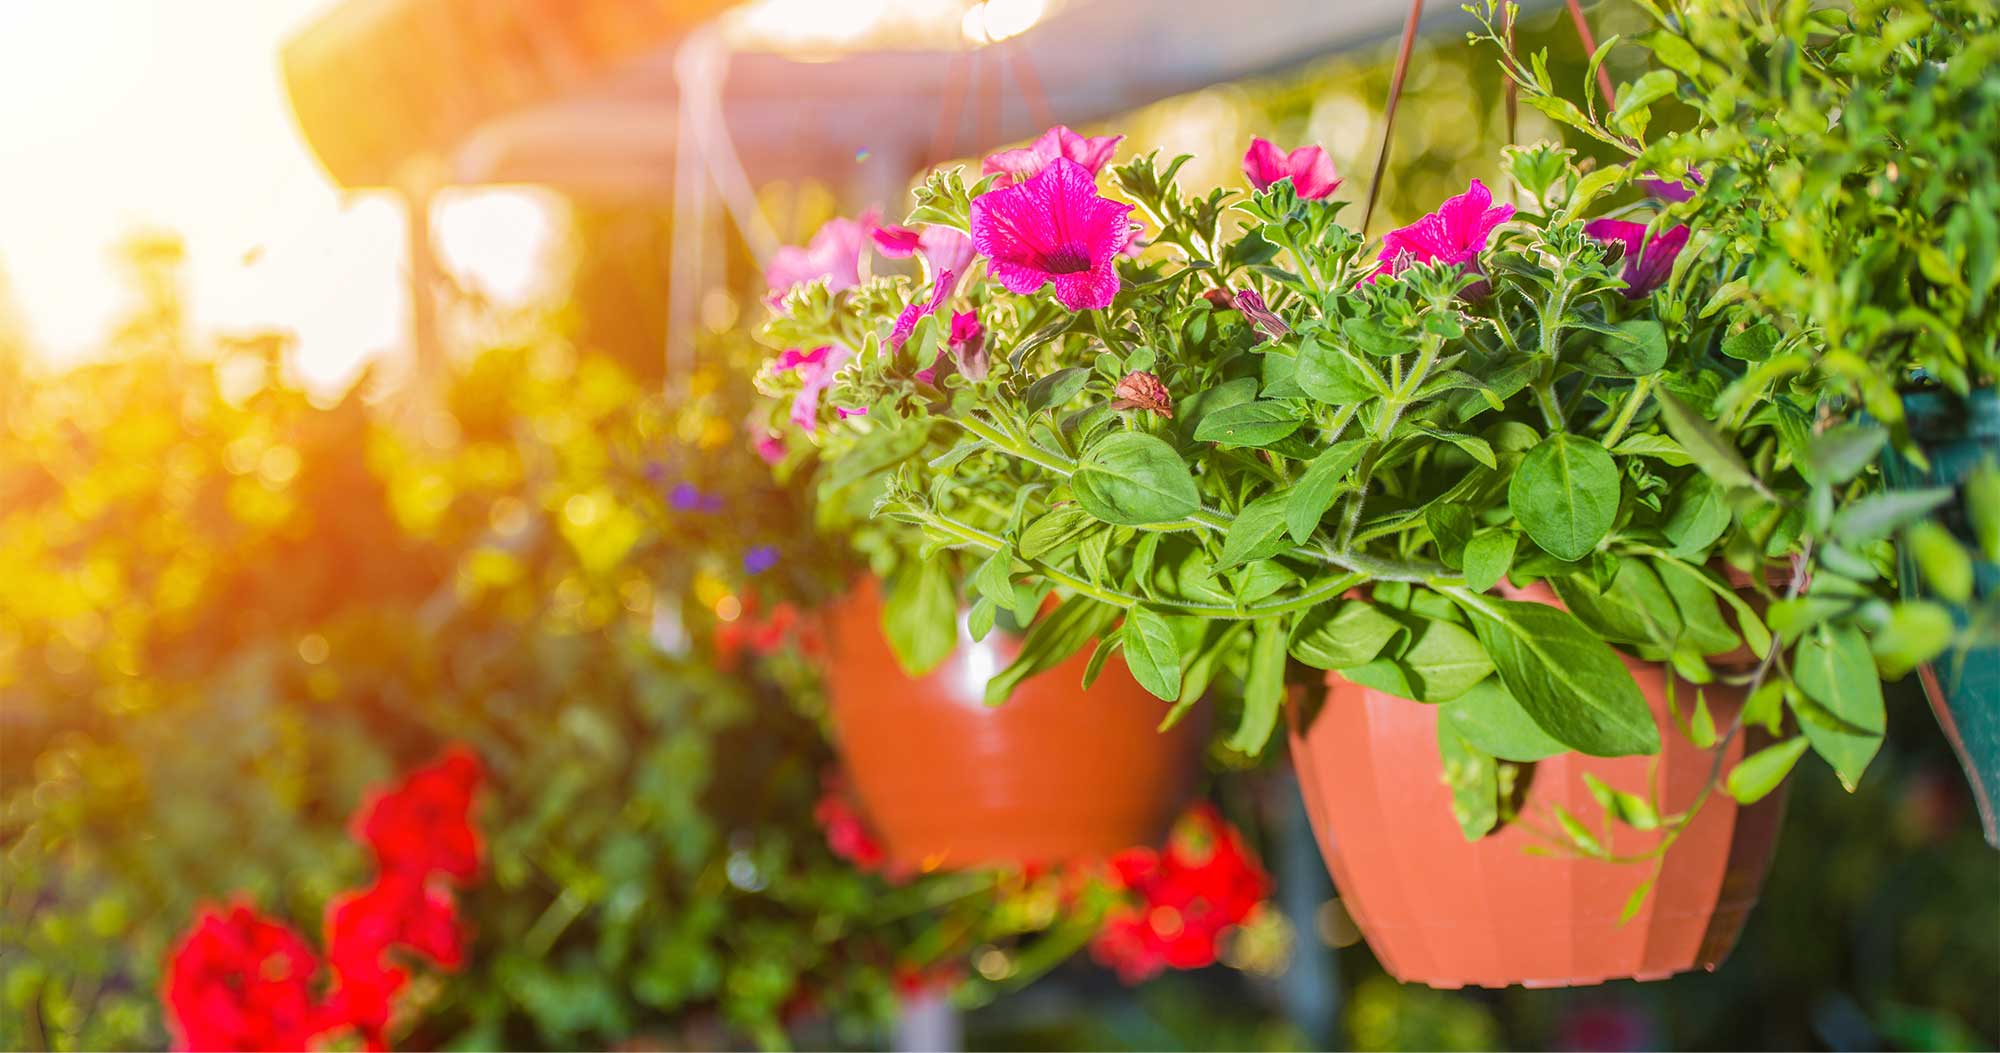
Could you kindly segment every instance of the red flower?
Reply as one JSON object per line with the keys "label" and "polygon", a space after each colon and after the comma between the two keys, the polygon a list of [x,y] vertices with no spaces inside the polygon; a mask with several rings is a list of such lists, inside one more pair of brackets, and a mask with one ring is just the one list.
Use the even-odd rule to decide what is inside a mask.
{"label": "red flower", "polygon": [[852,863],[858,870],[873,871],[883,869],[887,860],[886,852],[854,805],[838,779],[829,778],[827,787],[814,809],[814,817],[824,832],[829,849],[838,857]]}
{"label": "red flower", "polygon": [[1269,878],[1237,833],[1211,805],[1201,804],[1182,818],[1164,850],[1132,849],[1111,859],[1112,882],[1133,894],[1127,904],[1112,911],[1091,944],[1094,959],[1115,969],[1123,981],[1134,984],[1167,968],[1192,969],[1214,964],[1223,934],[1253,916],[1272,887]]}
{"label": "red flower", "polygon": [[774,654],[789,644],[795,644],[808,656],[818,655],[822,644],[817,625],[791,603],[778,603],[767,616],[759,616],[757,600],[754,596],[745,596],[741,613],[736,619],[719,624],[715,630],[714,645],[719,662],[726,668],[734,668],[745,651],[762,656]]}
{"label": "red flower", "polygon": [[352,829],[355,837],[372,848],[380,868],[386,872],[398,872],[422,880],[434,874],[445,874],[462,882],[471,880],[478,870],[481,853],[480,836],[469,820],[473,796],[483,774],[478,760],[466,749],[455,746],[430,765],[417,770],[388,792],[371,795],[356,814]]}
{"label": "red flower", "polygon": [[184,1050],[303,1050],[334,1024],[310,990],[318,964],[309,946],[289,927],[261,916],[252,906],[239,902],[226,909],[202,908],[189,932],[169,954],[162,994],[175,1047]]}
{"label": "red flower", "polygon": [[407,982],[407,972],[385,959],[392,950],[402,948],[452,972],[464,961],[464,937],[452,891],[398,872],[386,872],[365,889],[335,897],[327,910],[326,943],[336,982],[331,1005],[334,1013],[359,1030],[371,1047],[382,1047],[394,997]]}

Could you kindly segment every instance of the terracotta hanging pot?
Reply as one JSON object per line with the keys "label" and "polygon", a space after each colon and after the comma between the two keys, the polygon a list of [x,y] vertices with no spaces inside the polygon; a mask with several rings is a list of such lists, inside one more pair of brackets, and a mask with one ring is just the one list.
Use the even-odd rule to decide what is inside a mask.
{"label": "terracotta hanging pot", "polygon": [[960,647],[936,670],[913,680],[898,665],[880,628],[881,602],[873,579],[860,584],[833,612],[828,688],[837,746],[867,814],[897,862],[925,869],[1098,858],[1161,839],[1193,791],[1206,730],[1201,706],[1164,734],[1156,729],[1169,707],[1139,686],[1114,656],[1089,690],[1081,687],[1088,651],[1020,684],[1005,704],[991,708],[982,703],[986,683],[1018,653],[1019,639],[997,629],[976,643],[961,627]]}
{"label": "terracotta hanging pot", "polygon": [[[1620,922],[1628,899],[1652,875],[1653,862],[1615,863],[1549,850],[1554,806],[1561,806],[1598,832],[1600,810],[1582,778],[1588,772],[1616,789],[1648,796],[1656,772],[1665,815],[1689,808],[1709,783],[1757,745],[1737,734],[1718,759],[1672,730],[1666,716],[1667,666],[1624,657],[1662,729],[1663,750],[1656,756],[1594,758],[1571,753],[1521,767],[1516,820],[1468,843],[1453,817],[1437,739],[1437,709],[1329,675],[1323,706],[1288,706],[1293,760],[1320,845],[1347,909],[1386,970],[1400,980],[1439,987],[1574,986],[1625,978],[1658,979],[1695,968],[1714,969],[1727,956],[1759,892],[1782,816],[1783,789],[1746,808],[1716,787],[1667,853],[1658,880],[1636,915]],[[1606,846],[1618,858],[1645,854],[1663,835],[1616,826]],[[1717,724],[1726,727],[1742,704],[1743,691],[1711,683],[1704,692]],[[1675,697],[1683,707],[1693,704],[1695,686],[1680,680]],[[1512,594],[1518,599],[1554,602],[1541,586]]]}

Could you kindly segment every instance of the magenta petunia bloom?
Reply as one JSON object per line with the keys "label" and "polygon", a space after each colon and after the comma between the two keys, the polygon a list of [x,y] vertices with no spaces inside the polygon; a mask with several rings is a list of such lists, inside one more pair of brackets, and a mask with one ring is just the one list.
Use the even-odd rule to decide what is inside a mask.
{"label": "magenta petunia bloom", "polygon": [[985,378],[990,367],[985,347],[985,332],[974,309],[956,313],[953,317],[946,350],[953,358],[959,372],[970,380],[978,381]]}
{"label": "magenta petunia bloom", "polygon": [[935,312],[952,293],[958,279],[953,271],[944,271],[938,277],[928,302],[913,301],[902,310],[894,324],[888,342],[891,350],[900,350],[922,318]]}
{"label": "magenta petunia bloom", "polygon": [[1025,181],[1038,174],[1057,158],[1065,158],[1082,166],[1094,176],[1111,158],[1123,136],[1081,137],[1066,126],[1058,125],[1049,129],[1027,147],[1007,150],[988,156],[982,163],[982,174],[998,174],[995,188]]}
{"label": "magenta petunia bloom", "polygon": [[948,272],[963,275],[974,257],[974,250],[970,237],[963,232],[948,226],[933,224],[919,232],[911,228],[891,225],[875,227],[871,234],[877,248],[886,258],[903,259],[921,253],[931,276]]}
{"label": "magenta petunia bloom", "polygon": [[865,216],[860,220],[836,218],[823,225],[805,247],[785,246],[775,251],[765,270],[770,292],[768,301],[775,309],[792,289],[801,284],[823,278],[827,280],[829,291],[835,293],[860,285],[860,262],[868,242],[870,229],[875,225],[871,216]]}
{"label": "magenta petunia bloom", "polygon": [[1251,184],[1258,190],[1264,190],[1281,179],[1290,178],[1298,197],[1310,200],[1324,199],[1342,184],[1330,158],[1319,145],[1301,146],[1287,153],[1265,139],[1254,137],[1243,159],[1243,168]]}
{"label": "magenta petunia bloom", "polygon": [[1639,183],[1644,192],[1653,197],[1673,203],[1680,203],[1692,200],[1698,189],[1704,185],[1704,180],[1698,172],[1689,171],[1688,180],[1694,187],[1689,187],[1686,182],[1671,182],[1658,178],[1656,173],[1649,172]]}
{"label": "magenta petunia bloom", "polygon": [[[790,417],[793,424],[810,434],[816,430],[819,405],[826,390],[830,388],[838,371],[853,357],[853,351],[843,346],[825,345],[808,352],[789,350],[783,352],[773,367],[780,371],[790,370],[797,373],[802,385],[791,406]],[[866,409],[854,411],[840,410],[842,417],[863,413]]]}
{"label": "magenta petunia bloom", "polygon": [[1448,199],[1436,210],[1408,226],[1393,231],[1384,237],[1377,268],[1361,280],[1369,283],[1383,275],[1394,275],[1412,263],[1435,263],[1471,265],[1476,273],[1478,257],[1486,247],[1493,231],[1515,213],[1512,205],[1493,205],[1490,191],[1478,179],[1473,179],[1467,192]]}
{"label": "magenta petunia bloom", "polygon": [[1134,207],[1099,196],[1093,177],[1086,167],[1059,157],[1030,180],[983,194],[972,202],[970,216],[973,242],[979,253],[992,259],[992,275],[1012,293],[1031,294],[1053,281],[1056,300],[1072,311],[1109,307],[1120,286],[1115,263],[1134,235],[1128,217]]}
{"label": "magenta petunia bloom", "polygon": [[1686,244],[1690,233],[1686,225],[1678,225],[1653,237],[1650,241],[1645,240],[1646,224],[1610,219],[1599,219],[1586,224],[1585,231],[1588,236],[1608,244],[1617,244],[1623,247],[1624,268],[1621,275],[1627,284],[1624,294],[1627,299],[1640,298],[1664,283],[1671,274],[1676,259]]}

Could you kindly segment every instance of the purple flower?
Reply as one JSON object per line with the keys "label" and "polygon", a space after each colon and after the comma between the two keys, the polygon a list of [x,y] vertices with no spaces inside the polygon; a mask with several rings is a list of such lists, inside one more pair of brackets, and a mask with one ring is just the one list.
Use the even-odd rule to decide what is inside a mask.
{"label": "purple flower", "polygon": [[1134,236],[1128,217],[1133,207],[1099,196],[1090,170],[1066,158],[1057,158],[1030,180],[980,195],[971,205],[972,240],[978,252],[992,259],[992,275],[1008,290],[1020,295],[1033,294],[1052,281],[1056,300],[1072,311],[1109,307],[1120,286],[1114,263]]}
{"label": "purple flower", "polygon": [[835,293],[857,286],[860,282],[859,266],[874,220],[865,214],[860,221],[838,217],[822,225],[806,247],[785,246],[775,252],[767,266],[765,275],[770,291],[767,301],[775,310],[792,289],[801,284],[822,278],[826,279],[829,291]]}
{"label": "purple flower", "polygon": [[1244,172],[1253,186],[1261,191],[1282,179],[1291,178],[1296,194],[1302,199],[1315,200],[1325,198],[1342,184],[1329,155],[1318,145],[1301,146],[1287,153],[1265,139],[1253,138],[1243,160]]}
{"label": "purple flower", "polygon": [[1513,205],[1492,205],[1491,191],[1475,178],[1465,193],[1448,199],[1436,210],[1410,225],[1390,232],[1384,239],[1377,268],[1361,280],[1371,282],[1383,275],[1394,275],[1412,263],[1440,263],[1472,266],[1476,274],[1478,257],[1486,247],[1493,230],[1513,215]]}
{"label": "purple flower", "polygon": [[[801,389],[795,397],[790,412],[791,422],[809,434],[816,430],[819,404],[825,392],[832,384],[837,373],[853,357],[853,351],[843,346],[826,345],[809,352],[784,351],[773,367],[777,371],[796,371],[801,381]],[[843,417],[855,415],[866,411],[839,409],[838,413]]]}
{"label": "purple flower", "polygon": [[1037,175],[1059,157],[1083,166],[1093,176],[1110,160],[1123,136],[1083,137],[1062,125],[1056,125],[1045,132],[1028,147],[1002,151],[985,158],[982,163],[982,174],[999,174],[995,188],[1023,182]]}
{"label": "purple flower", "polygon": [[1689,229],[1680,224],[1645,241],[1646,224],[1610,219],[1599,219],[1586,224],[1585,231],[1588,236],[1603,242],[1623,246],[1624,265],[1621,276],[1628,285],[1622,292],[1627,299],[1640,298],[1664,283],[1670,276],[1676,259],[1688,241]]}
{"label": "purple flower", "polygon": [[1279,316],[1269,310],[1259,294],[1252,289],[1245,289],[1235,294],[1233,304],[1257,330],[1272,340],[1280,340],[1290,332],[1289,327]]}
{"label": "purple flower", "polygon": [[704,492],[690,483],[682,482],[673,486],[669,493],[669,501],[672,507],[680,511],[710,513],[722,511],[723,503],[719,496]]}
{"label": "purple flower", "polygon": [[775,546],[761,545],[750,548],[743,556],[742,563],[745,572],[751,575],[760,574],[775,567],[780,561],[780,552]]}

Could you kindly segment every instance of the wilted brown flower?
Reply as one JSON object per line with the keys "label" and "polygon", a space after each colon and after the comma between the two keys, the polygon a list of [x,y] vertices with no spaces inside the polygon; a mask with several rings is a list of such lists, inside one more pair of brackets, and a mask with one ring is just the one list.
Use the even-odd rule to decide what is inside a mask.
{"label": "wilted brown flower", "polygon": [[1149,411],[1168,419],[1174,419],[1172,397],[1163,383],[1155,374],[1143,371],[1132,371],[1120,380],[1114,391],[1116,398],[1112,405],[1114,409],[1139,409]]}

